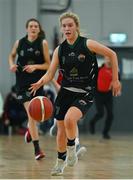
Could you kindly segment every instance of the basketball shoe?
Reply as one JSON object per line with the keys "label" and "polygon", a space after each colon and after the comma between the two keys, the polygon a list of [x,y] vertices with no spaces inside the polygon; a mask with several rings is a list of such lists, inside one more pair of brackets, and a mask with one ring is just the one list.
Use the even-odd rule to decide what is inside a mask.
{"label": "basketball shoe", "polygon": [[81,147],[79,143],[77,144],[76,145],[76,153],[78,157],[83,156],[87,151],[86,147],[82,146]]}
{"label": "basketball shoe", "polygon": [[80,145],[79,138],[80,137],[76,137],[75,141],[76,149],[76,153],[78,157],[80,157],[84,155],[87,151],[86,147]]}
{"label": "basketball shoe", "polygon": [[35,153],[35,159],[38,160],[39,160],[45,157],[44,151],[43,153],[40,149],[39,151]]}
{"label": "basketball shoe", "polygon": [[54,167],[51,172],[51,175],[54,176],[59,176],[63,175],[64,168],[66,167],[66,161],[65,161],[61,159],[58,159],[57,157],[56,163]]}
{"label": "basketball shoe", "polygon": [[103,139],[107,139],[107,140],[111,139],[111,136],[107,133],[103,133]]}
{"label": "basketball shoe", "polygon": [[67,155],[66,159],[68,167],[69,166],[74,166],[78,161],[78,159],[76,151],[76,145],[72,145],[74,146],[67,146]]}
{"label": "basketball shoe", "polygon": [[25,134],[25,141],[26,143],[30,143],[32,140],[29,130],[28,128]]}

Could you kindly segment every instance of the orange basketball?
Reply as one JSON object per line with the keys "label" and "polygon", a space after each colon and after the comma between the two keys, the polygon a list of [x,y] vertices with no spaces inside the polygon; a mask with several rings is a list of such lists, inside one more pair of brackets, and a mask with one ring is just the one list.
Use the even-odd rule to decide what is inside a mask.
{"label": "orange basketball", "polygon": [[49,119],[52,116],[53,112],[53,105],[51,101],[47,97],[43,96],[38,96],[34,98],[30,101],[29,106],[29,110],[28,108],[30,116],[35,120],[39,122],[42,122]]}

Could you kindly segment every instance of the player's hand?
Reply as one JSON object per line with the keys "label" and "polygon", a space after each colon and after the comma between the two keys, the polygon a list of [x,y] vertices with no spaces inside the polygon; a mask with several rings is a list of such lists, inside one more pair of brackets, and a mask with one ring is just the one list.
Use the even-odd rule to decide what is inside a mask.
{"label": "player's hand", "polygon": [[120,81],[118,80],[113,81],[111,83],[111,87],[113,96],[120,96],[122,87]]}
{"label": "player's hand", "polygon": [[31,84],[31,87],[29,89],[31,94],[33,94],[33,97],[35,95],[37,90],[43,85],[43,80],[41,79],[35,83]]}
{"label": "player's hand", "polygon": [[10,69],[11,72],[16,72],[18,67],[18,65],[14,64],[12,65],[11,65],[9,69]]}
{"label": "player's hand", "polygon": [[31,73],[35,71],[36,70],[35,65],[25,65],[23,69],[23,71],[27,71],[25,72]]}

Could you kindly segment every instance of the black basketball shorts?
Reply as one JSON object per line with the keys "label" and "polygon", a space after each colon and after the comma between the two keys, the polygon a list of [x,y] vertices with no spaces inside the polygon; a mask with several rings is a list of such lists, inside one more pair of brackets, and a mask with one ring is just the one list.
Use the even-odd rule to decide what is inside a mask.
{"label": "black basketball shorts", "polygon": [[26,87],[24,88],[18,89],[17,94],[17,99],[22,103],[24,103],[31,100],[32,99],[37,96],[44,96],[44,91],[42,86],[41,88],[37,90],[36,94],[33,96],[34,95],[30,93],[29,88],[30,87]]}
{"label": "black basketball shorts", "polygon": [[65,115],[68,110],[71,106],[74,106],[81,110],[81,111],[83,114],[84,115],[89,109],[93,103],[94,96],[92,92],[91,91],[87,93],[80,93],[67,90],[68,89],[61,88],[61,90],[60,90],[56,99],[55,104],[54,117],[58,120],[64,120]]}

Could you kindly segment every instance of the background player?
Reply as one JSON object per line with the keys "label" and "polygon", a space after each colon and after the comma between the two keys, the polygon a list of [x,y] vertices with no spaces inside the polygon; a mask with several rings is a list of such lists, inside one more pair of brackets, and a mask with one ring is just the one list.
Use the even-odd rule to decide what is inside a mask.
{"label": "background player", "polygon": [[[32,141],[34,146],[35,159],[38,160],[44,157],[45,155],[42,151],[39,144],[39,139],[38,128],[35,121],[31,118],[28,112],[28,106],[30,101],[34,96],[30,94],[29,90],[30,84],[35,82],[41,78],[46,72],[47,69],[49,68],[50,60],[49,52],[48,43],[45,38],[45,34],[38,20],[34,19],[29,19],[26,23],[26,27],[27,35],[21,39],[16,41],[11,52],[9,56],[9,60],[10,70],[16,74],[16,82],[18,98],[24,105],[25,108],[28,116],[28,130],[25,135],[25,141],[28,143]],[[44,94],[43,90],[43,86],[37,90],[36,96]],[[16,55],[18,56],[16,64],[15,61]]]}

